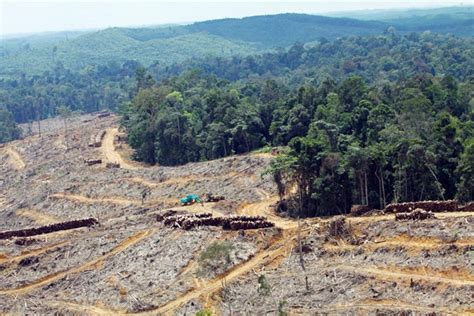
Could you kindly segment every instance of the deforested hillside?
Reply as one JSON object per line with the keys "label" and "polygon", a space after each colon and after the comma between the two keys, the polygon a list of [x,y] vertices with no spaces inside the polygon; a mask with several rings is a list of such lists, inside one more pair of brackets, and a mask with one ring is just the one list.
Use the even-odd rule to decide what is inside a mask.
{"label": "deforested hillside", "polygon": [[[89,314],[184,315],[199,313],[222,315],[275,313],[310,314],[317,312],[331,314],[440,314],[465,315],[473,312],[470,295],[474,280],[471,256],[474,244],[473,225],[473,210],[447,200],[419,205],[435,212],[426,220],[396,219],[397,207],[403,212],[405,205],[391,205],[385,213],[373,210],[361,217],[347,216],[298,220],[283,216],[277,211],[278,189],[271,176],[263,172],[279,153],[254,153],[176,167],[149,166],[130,161],[125,134],[117,130],[117,118],[105,113],[70,118],[67,130],[60,119],[42,121],[43,133],[31,135],[22,140],[9,143],[0,148],[0,314]],[[191,193],[202,197],[203,204],[182,205],[180,199]],[[214,200],[205,198],[209,193]]]}

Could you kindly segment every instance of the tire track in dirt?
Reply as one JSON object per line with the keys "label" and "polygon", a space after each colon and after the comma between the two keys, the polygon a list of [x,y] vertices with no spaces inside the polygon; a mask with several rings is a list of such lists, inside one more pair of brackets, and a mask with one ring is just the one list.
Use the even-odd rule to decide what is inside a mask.
{"label": "tire track in dirt", "polygon": [[409,250],[419,251],[423,249],[438,249],[447,246],[465,247],[474,245],[474,238],[469,238],[461,239],[451,242],[444,241],[440,239],[429,237],[413,237],[406,235],[400,235],[378,241],[370,242],[359,245],[353,245],[345,243],[338,243],[336,244],[326,243],[322,246],[329,251],[337,251],[352,250],[361,247],[370,251],[374,251],[377,249],[384,247],[394,248],[399,247]]}
{"label": "tire track in dirt", "polygon": [[12,146],[8,146],[7,148],[6,146],[6,153],[8,154],[10,159],[9,160],[10,163],[14,169],[19,171],[25,168],[27,166],[21,157],[21,156]]}
{"label": "tire track in dirt", "polygon": [[[220,175],[193,175],[193,174],[178,176],[162,180],[163,181],[155,181],[147,179],[142,177],[137,177],[125,178],[122,180],[128,181],[132,183],[140,184],[146,186],[150,188],[154,188],[162,186],[182,184],[187,185],[191,182],[200,182],[208,180],[221,180],[237,178],[237,179],[242,175],[236,172],[230,172]],[[266,192],[261,189],[256,189],[262,192]]]}
{"label": "tire track in dirt", "polygon": [[16,262],[28,257],[35,256],[45,253],[50,250],[52,250],[63,246],[70,243],[68,242],[70,241],[63,241],[65,242],[61,242],[50,245],[44,247],[31,250],[22,252],[20,255],[15,256],[11,257],[5,254],[4,258],[0,258],[0,264],[7,262],[9,263],[12,262]]}
{"label": "tire track in dirt", "polygon": [[337,313],[346,314],[350,308],[358,308],[362,309],[366,311],[373,311],[376,309],[389,309],[392,311],[396,310],[401,312],[407,310],[426,313],[437,313],[441,312],[448,315],[467,315],[472,314],[472,311],[466,310],[453,310],[447,309],[443,307],[425,307],[418,305],[407,303],[397,300],[388,300],[390,299],[378,300],[368,299],[346,304],[335,305],[331,307],[320,310],[318,312],[332,314]]}
{"label": "tire track in dirt", "polygon": [[76,202],[92,204],[97,203],[105,203],[121,205],[142,205],[141,201],[128,199],[117,197],[100,198],[100,197],[95,198],[91,198],[81,195],[70,194],[60,193],[56,193],[49,196],[51,197],[60,199],[64,199]]}
{"label": "tire track in dirt", "polygon": [[470,280],[454,278],[450,278],[442,276],[437,276],[422,274],[416,271],[409,271],[405,272],[400,269],[391,269],[375,267],[347,266],[349,265],[340,265],[332,267],[332,269],[340,270],[365,275],[371,275],[381,279],[392,280],[408,279],[418,281],[424,281],[432,283],[443,283],[448,284],[454,286],[474,286],[474,280]]}
{"label": "tire track in dirt", "polygon": [[127,169],[131,170],[138,169],[138,167],[128,162],[121,156],[119,152],[117,152],[115,147],[114,140],[115,137],[118,133],[118,128],[108,128],[103,140],[101,149],[106,161],[113,163],[120,163],[120,168]]}
{"label": "tire track in dirt", "polygon": [[266,217],[278,227],[284,229],[292,229],[297,228],[298,224],[297,220],[291,219],[286,219],[281,217],[276,214],[271,210],[271,206],[275,204],[278,200],[278,196],[274,196],[267,199],[258,202],[245,205],[241,209],[237,211],[238,215],[259,216],[264,216]]}
{"label": "tire track in dirt", "polygon": [[16,215],[28,218],[34,221],[38,224],[42,225],[46,225],[59,222],[62,221],[54,216],[53,216],[36,211],[37,210],[22,208],[24,209],[19,209],[15,211]]}
{"label": "tire track in dirt", "polygon": [[11,289],[0,289],[0,295],[23,295],[33,290],[44,286],[61,279],[66,276],[88,270],[100,267],[105,260],[123,251],[154,233],[157,230],[145,230],[135,234],[126,239],[107,253],[93,260],[76,267],[51,274],[40,278],[30,283]]}

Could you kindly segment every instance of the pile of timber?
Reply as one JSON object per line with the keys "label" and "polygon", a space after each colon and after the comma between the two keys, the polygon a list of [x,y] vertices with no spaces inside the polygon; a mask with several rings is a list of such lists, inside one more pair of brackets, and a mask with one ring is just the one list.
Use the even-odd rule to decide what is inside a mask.
{"label": "pile of timber", "polygon": [[453,200],[448,200],[446,201],[422,201],[416,202],[394,203],[390,204],[385,207],[384,212],[387,213],[407,213],[418,208],[428,211],[433,212],[454,212],[458,210],[458,206],[457,201]]}
{"label": "pile of timber", "polygon": [[423,210],[423,209],[418,208],[408,213],[396,213],[395,216],[395,220],[399,221],[404,220],[412,220],[416,221],[430,219],[436,219],[435,214],[432,212]]}
{"label": "pile of timber", "polygon": [[264,217],[260,216],[243,216],[221,217],[212,217],[212,214],[208,213],[194,214],[193,215],[187,214],[179,214],[175,211],[171,210],[157,216],[157,221],[162,221],[165,225],[186,230],[192,229],[196,227],[205,226],[212,226],[221,227],[225,230],[238,230],[253,229],[273,227],[275,225]]}
{"label": "pile of timber", "polygon": [[88,219],[76,220],[70,221],[52,224],[50,225],[33,228],[11,231],[0,232],[0,239],[7,239],[13,237],[28,237],[38,235],[45,234],[53,232],[74,229],[84,227],[89,227],[98,224],[97,220],[93,218],[86,218]]}
{"label": "pile of timber", "polygon": [[106,132],[105,130],[101,130],[95,135],[91,135],[90,141],[88,146],[91,147],[101,147],[103,138],[104,138]]}

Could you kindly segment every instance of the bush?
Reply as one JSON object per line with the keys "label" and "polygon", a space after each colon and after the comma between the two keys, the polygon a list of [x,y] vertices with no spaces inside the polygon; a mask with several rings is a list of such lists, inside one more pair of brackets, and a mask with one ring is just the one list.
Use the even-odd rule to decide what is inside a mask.
{"label": "bush", "polygon": [[271,288],[266,277],[262,274],[263,275],[260,275],[258,279],[259,287],[258,291],[260,295],[267,296],[271,293]]}
{"label": "bush", "polygon": [[204,309],[199,311],[194,315],[199,316],[212,316],[212,312],[211,311],[207,309]]}
{"label": "bush", "polygon": [[231,262],[231,252],[234,248],[230,242],[226,241],[221,242],[217,241],[207,247],[200,255],[198,261],[200,268],[198,273],[203,274],[207,274],[212,271],[217,271],[221,268],[226,268]]}

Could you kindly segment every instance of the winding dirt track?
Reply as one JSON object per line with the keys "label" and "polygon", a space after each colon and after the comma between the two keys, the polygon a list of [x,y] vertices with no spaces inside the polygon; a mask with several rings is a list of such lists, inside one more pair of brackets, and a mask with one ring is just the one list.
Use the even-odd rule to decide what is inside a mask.
{"label": "winding dirt track", "polygon": [[98,267],[103,263],[103,261],[121,252],[152,234],[155,230],[147,230],[135,234],[123,241],[109,252],[93,260],[76,267],[62,271],[57,272],[38,279],[30,283],[11,289],[0,289],[0,295],[23,295],[33,290],[44,286],[53,282],[61,279],[66,276]]}
{"label": "winding dirt track", "polygon": [[[453,311],[442,307],[425,307],[411,304],[407,303],[397,300],[377,300],[364,300],[356,302],[346,304],[338,305],[325,309],[319,310],[320,313],[329,314],[347,314],[348,309],[355,308],[369,312],[375,309],[387,309],[400,311],[400,312],[408,310],[420,312],[425,313],[442,313],[448,315],[472,315],[472,310],[457,310]],[[300,312],[312,314],[310,310],[303,311],[301,309]]]}
{"label": "winding dirt track", "polygon": [[356,266],[340,265],[333,268],[334,269],[346,271],[364,275],[371,275],[377,277],[378,279],[391,280],[397,280],[404,279],[418,281],[425,281],[433,283],[441,283],[448,284],[454,286],[474,286],[474,280],[453,278],[416,273],[415,271],[406,272],[376,267],[366,267]]}
{"label": "winding dirt track", "polygon": [[32,209],[19,209],[14,213],[19,216],[25,217],[31,219],[37,223],[38,224],[42,225],[46,225],[62,221],[54,216],[53,216],[42,213]]}
{"label": "winding dirt track", "polygon": [[139,169],[134,165],[124,160],[122,156],[116,151],[114,143],[114,139],[118,132],[118,128],[111,128],[107,130],[103,140],[101,149],[104,155],[107,162],[118,163],[120,164],[120,168],[133,170],[134,169]]}
{"label": "winding dirt track", "polygon": [[6,255],[2,258],[0,258],[0,264],[7,262],[16,262],[28,257],[35,256],[42,254],[50,250],[52,250],[63,246],[69,243],[69,241],[63,241],[65,242],[61,242],[50,245],[40,248],[27,251],[24,252],[19,255],[11,257]]}
{"label": "winding dirt track", "polygon": [[118,197],[100,198],[91,198],[81,195],[68,194],[60,193],[56,193],[50,196],[56,198],[60,199],[64,199],[81,203],[88,203],[92,204],[97,203],[105,203],[121,205],[140,205],[141,201],[127,199]]}
{"label": "winding dirt track", "polygon": [[10,158],[9,161],[13,168],[17,170],[21,170],[25,168],[27,166],[21,157],[21,155],[11,146],[10,146],[6,148],[6,151]]}

